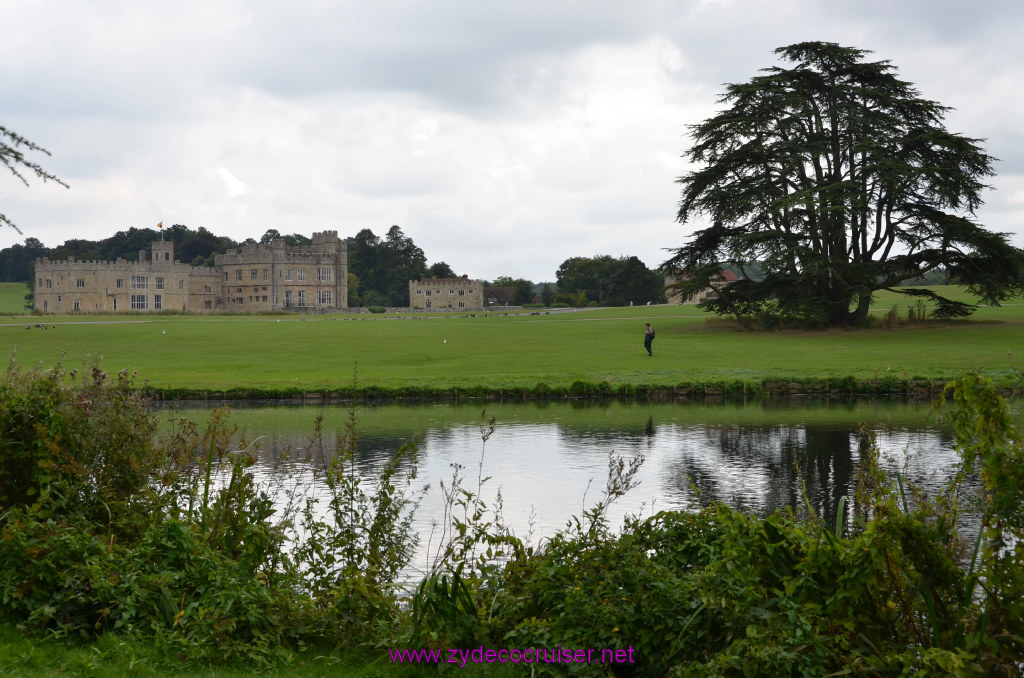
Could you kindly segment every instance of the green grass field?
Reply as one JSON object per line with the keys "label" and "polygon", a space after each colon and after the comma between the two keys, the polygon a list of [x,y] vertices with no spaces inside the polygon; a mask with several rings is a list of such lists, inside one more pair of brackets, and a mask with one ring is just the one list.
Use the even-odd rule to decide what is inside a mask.
{"label": "green grass field", "polygon": [[[982,307],[969,321],[900,325],[891,330],[743,332],[691,306],[637,307],[512,315],[478,313],[475,317],[442,315],[389,317],[379,315],[281,316],[24,316],[0,319],[0,347],[23,365],[53,366],[62,357],[67,369],[99,363],[108,373],[127,368],[154,387],[170,389],[283,389],[328,390],[352,386],[355,374],[360,387],[440,389],[566,387],[576,381],[622,386],[854,378],[858,380],[949,378],[974,370],[1004,382],[1018,376],[1024,363],[1024,305],[1019,300],[997,308]],[[882,292],[873,308],[878,319],[896,302],[905,318],[908,299]],[[642,346],[644,322],[651,322],[657,331],[654,357],[648,357]]]}
{"label": "green grass field", "polygon": [[20,315],[25,313],[25,295],[31,290],[26,283],[0,283],[0,316],[5,316]]}

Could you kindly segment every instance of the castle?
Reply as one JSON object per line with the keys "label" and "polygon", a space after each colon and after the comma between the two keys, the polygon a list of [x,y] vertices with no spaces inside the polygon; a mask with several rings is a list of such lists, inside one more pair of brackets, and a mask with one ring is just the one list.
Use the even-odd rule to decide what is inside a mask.
{"label": "castle", "polygon": [[311,245],[291,247],[279,238],[268,245],[248,245],[215,255],[213,268],[193,266],[174,260],[174,242],[156,241],[152,243],[152,257],[147,259],[145,250],[140,250],[137,263],[121,259],[113,262],[79,261],[72,257],[62,261],[36,259],[33,300],[34,309],[42,313],[183,311],[190,312],[263,312],[289,310],[322,311],[348,308],[347,244],[339,239],[337,231],[313,233]]}

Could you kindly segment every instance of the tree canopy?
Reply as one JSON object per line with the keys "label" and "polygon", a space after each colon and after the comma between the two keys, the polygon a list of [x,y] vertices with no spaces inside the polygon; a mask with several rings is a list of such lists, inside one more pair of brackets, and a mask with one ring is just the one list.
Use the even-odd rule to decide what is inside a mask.
{"label": "tree canopy", "polygon": [[677,286],[685,298],[707,287],[721,269],[759,263],[764,277],[756,281],[749,276],[720,287],[718,297],[701,303],[707,309],[744,318],[796,319],[832,326],[854,325],[866,319],[873,292],[883,288],[933,298],[941,315],[965,315],[971,309],[932,292],[895,287],[941,267],[953,281],[964,284],[985,303],[995,303],[1024,292],[1024,252],[1010,245],[1005,234],[988,231],[974,221],[994,159],[982,150],[979,140],[952,133],[942,123],[949,108],[921,97],[912,85],[899,79],[889,61],[866,61],[867,51],[825,42],[805,42],[774,50],[790,67],[769,67],[746,83],[728,85],[719,102],[727,107],[691,129],[693,144],[685,157],[699,167],[677,180],[683,186],[677,219],[685,225],[703,217],[704,223],[664,266],[682,280]]}
{"label": "tree canopy", "polygon": [[445,262],[441,261],[433,263],[428,269],[427,274],[433,277],[440,278],[454,278],[458,277],[454,270]]}
{"label": "tree canopy", "polygon": [[369,229],[363,229],[348,241],[348,270],[357,277],[358,286],[355,294],[350,287],[349,305],[409,306],[409,281],[419,279],[428,269],[424,252],[397,225],[390,227],[384,239],[377,236]]}
{"label": "tree canopy", "polygon": [[602,306],[624,306],[633,303],[637,305],[664,301],[664,277],[657,272],[649,270],[644,263],[635,256],[614,258],[608,254],[592,257],[572,257],[562,262],[556,273],[558,291],[573,298],[573,303],[592,302]]}
{"label": "tree canopy", "polygon": [[513,305],[520,306],[533,303],[535,298],[534,289],[534,285],[531,281],[521,278],[513,278],[510,276],[498,276],[490,285],[494,287],[507,287],[513,289],[511,301]]}
{"label": "tree canopy", "polygon": [[[66,183],[34,162],[26,158],[25,152],[38,152],[50,156],[49,152],[44,148],[0,125],[0,162],[18,179],[28,187],[29,184],[25,174],[34,175],[45,182],[52,181],[68,188]],[[21,234],[20,230],[4,213],[0,212],[0,225],[5,225],[13,228]]]}

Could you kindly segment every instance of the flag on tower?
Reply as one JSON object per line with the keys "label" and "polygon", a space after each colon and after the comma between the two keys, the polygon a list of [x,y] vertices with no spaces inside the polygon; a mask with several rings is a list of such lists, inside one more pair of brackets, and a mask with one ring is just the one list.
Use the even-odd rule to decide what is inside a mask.
{"label": "flag on tower", "polygon": [[158,229],[162,229],[162,222],[161,220],[158,224]]}

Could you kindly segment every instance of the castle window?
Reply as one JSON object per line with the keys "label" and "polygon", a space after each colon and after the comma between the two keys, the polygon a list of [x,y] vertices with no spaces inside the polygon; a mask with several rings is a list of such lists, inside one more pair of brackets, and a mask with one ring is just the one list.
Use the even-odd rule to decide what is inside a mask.
{"label": "castle window", "polygon": [[292,304],[292,291],[290,290],[286,290],[285,293],[285,306],[289,308]]}
{"label": "castle window", "polygon": [[465,290],[459,290],[458,292],[459,296],[464,296],[465,294]]}
{"label": "castle window", "polygon": [[297,295],[297,304],[300,306],[306,306],[305,295],[305,290],[298,290]]}
{"label": "castle window", "polygon": [[288,281],[292,281],[292,269],[286,269],[285,272],[285,280]]}
{"label": "castle window", "polygon": [[302,281],[306,280],[305,279],[305,270],[303,269],[298,269],[297,272],[297,280]]}
{"label": "castle window", "polygon": [[62,301],[62,295],[57,295],[57,301],[60,302]]}
{"label": "castle window", "polygon": [[262,274],[262,280],[266,282],[269,278],[268,277],[268,269],[263,269]]}
{"label": "castle window", "polygon": [[143,294],[131,294],[131,310],[146,310],[148,307],[148,296]]}
{"label": "castle window", "polygon": [[155,289],[161,290],[165,289],[165,278],[157,276],[154,280],[154,285]]}
{"label": "castle window", "polygon": [[[148,276],[138,275],[131,275],[131,289],[148,289]],[[139,295],[144,297],[146,295]]]}
{"label": "castle window", "polygon": [[432,291],[430,290],[426,290],[426,296],[428,296],[428,297],[432,295]]}
{"label": "castle window", "polygon": [[154,295],[154,301],[153,306],[154,310],[162,310],[162,295]]}
{"label": "castle window", "polygon": [[184,280],[179,280],[179,289],[184,289]]}
{"label": "castle window", "polygon": [[318,304],[324,304],[328,305],[332,303],[332,290],[318,290]]}
{"label": "castle window", "polygon": [[242,279],[242,270],[240,269],[236,269],[235,273],[235,277],[236,281],[241,281]]}
{"label": "castle window", "polygon": [[46,279],[45,282],[45,287],[48,289],[52,288],[52,279]]}
{"label": "castle window", "polygon": [[115,296],[113,299],[113,310],[116,311],[118,310],[118,300]]}
{"label": "castle window", "polygon": [[124,287],[124,279],[116,279],[116,288],[119,289],[123,289]]}
{"label": "castle window", "polygon": [[79,279],[76,279],[76,287],[80,288],[84,288],[85,286],[85,280],[81,278],[77,278]]}
{"label": "castle window", "polygon": [[422,290],[418,289],[416,291],[417,296],[418,295],[422,295]]}
{"label": "castle window", "polygon": [[208,310],[213,308],[212,307],[212,300],[205,300],[204,303],[204,308]]}
{"label": "castle window", "polygon": [[226,283],[229,279],[229,276],[227,272],[225,272],[224,275],[224,280]]}
{"label": "castle window", "polygon": [[258,293],[259,291],[259,287],[253,287],[254,293]]}
{"label": "castle window", "polygon": [[79,300],[74,300],[73,303],[73,310],[76,311],[80,310],[80,304]]}
{"label": "castle window", "polygon": [[204,293],[209,294],[213,293],[212,292],[212,287],[208,285],[206,286],[204,286]]}
{"label": "castle window", "polygon": [[262,298],[262,302],[267,302],[267,295],[263,295]]}
{"label": "castle window", "polygon": [[317,268],[317,281],[332,281],[332,269],[328,268]]}
{"label": "castle window", "polygon": [[258,279],[258,270],[256,269],[250,269],[250,280],[254,281]]}

